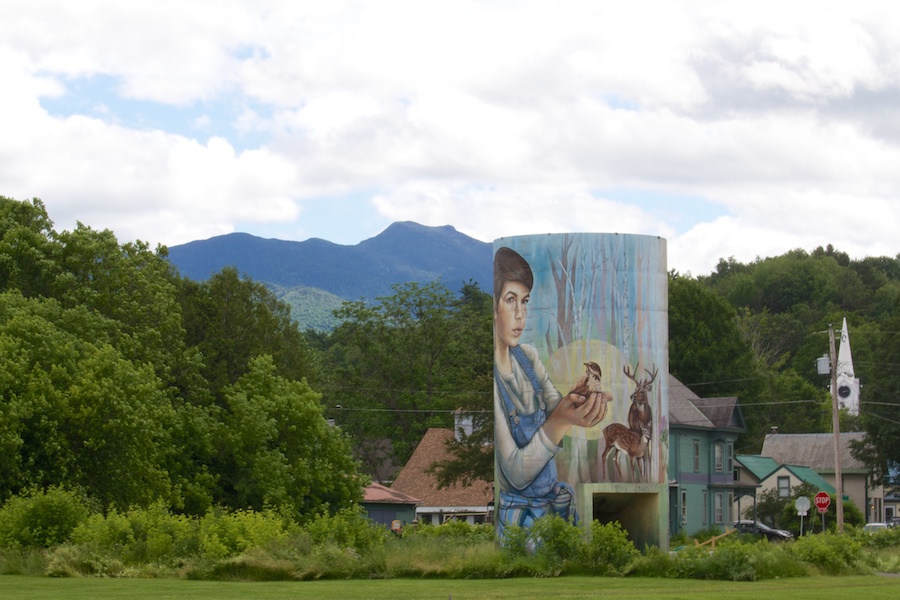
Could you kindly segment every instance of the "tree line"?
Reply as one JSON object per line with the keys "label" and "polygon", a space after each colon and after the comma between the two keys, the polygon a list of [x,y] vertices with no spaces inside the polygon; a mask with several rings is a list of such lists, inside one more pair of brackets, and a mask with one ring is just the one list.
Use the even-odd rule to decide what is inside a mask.
{"label": "tree line", "polygon": [[153,250],[141,242],[120,244],[111,231],[96,231],[80,223],[71,231],[56,231],[41,200],[22,201],[0,198],[0,501],[33,490],[59,486],[80,490],[103,508],[145,507],[160,499],[174,510],[200,515],[216,505],[240,510],[282,507],[298,518],[334,510],[360,500],[367,480],[358,470],[349,436],[327,424],[315,387],[319,369],[305,339],[283,304],[266,288],[227,268],[201,283],[181,278],[166,259],[165,246]]}
{"label": "tree line", "polygon": [[[428,427],[452,427],[458,409],[472,417],[474,434],[451,443],[452,459],[433,466],[442,484],[492,478],[492,303],[490,294],[470,281],[453,291],[442,282],[397,284],[392,294],[372,302],[348,301],[335,313],[341,323],[331,331],[299,330],[288,309],[269,289],[227,268],[201,283],[182,278],[166,259],[166,247],[151,248],[140,242],[119,244],[113,233],[79,225],[72,231],[56,232],[42,202],[0,199],[0,501],[30,489],[60,486],[80,489],[103,506],[146,506],[163,499],[172,510],[199,515],[213,507],[246,508],[286,507],[300,517],[338,510],[359,501],[369,478],[387,479],[406,462]],[[748,426],[736,451],[757,454],[770,427],[792,433],[830,431],[831,409],[827,378],[815,374],[815,359],[828,351],[827,327],[848,318],[857,375],[863,383],[860,416],[842,415],[842,429],[867,431],[868,447],[860,450],[877,476],[890,475],[900,459],[900,257],[853,260],[830,246],[742,263],[723,258],[710,275],[669,274],[670,372],[702,397],[738,396]]]}

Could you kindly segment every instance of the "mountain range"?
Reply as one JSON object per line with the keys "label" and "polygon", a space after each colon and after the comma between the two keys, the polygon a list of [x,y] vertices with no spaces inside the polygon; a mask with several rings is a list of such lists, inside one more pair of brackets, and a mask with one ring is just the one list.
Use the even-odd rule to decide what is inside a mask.
{"label": "mountain range", "polygon": [[454,292],[471,280],[483,290],[490,291],[492,275],[492,245],[464,235],[451,226],[430,227],[411,222],[396,222],[378,235],[354,245],[342,245],[316,238],[300,242],[261,238],[245,233],[234,233],[169,247],[169,260],[185,278],[202,281],[226,267],[234,267],[239,273],[267,286],[291,306],[293,317],[303,329],[329,330],[337,323],[330,312],[346,300],[370,300],[393,294],[392,285],[413,282],[424,283],[439,280]]}

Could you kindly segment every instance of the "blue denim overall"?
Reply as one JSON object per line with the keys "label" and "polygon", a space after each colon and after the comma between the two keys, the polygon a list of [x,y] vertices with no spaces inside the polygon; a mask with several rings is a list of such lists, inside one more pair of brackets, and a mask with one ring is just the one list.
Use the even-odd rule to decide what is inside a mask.
{"label": "blue denim overall", "polygon": [[[502,540],[505,527],[512,525],[528,528],[540,517],[552,512],[566,519],[575,518],[575,512],[572,503],[574,491],[570,485],[564,482],[559,482],[555,461],[551,458],[529,485],[520,490],[500,490],[498,513],[499,532]],[[495,378],[513,438],[519,448],[525,447],[547,419],[546,403],[543,398],[543,390],[532,365],[520,347],[509,348],[512,355],[523,370],[532,384],[539,406],[534,413],[527,415],[518,415],[505,384],[495,366]]]}

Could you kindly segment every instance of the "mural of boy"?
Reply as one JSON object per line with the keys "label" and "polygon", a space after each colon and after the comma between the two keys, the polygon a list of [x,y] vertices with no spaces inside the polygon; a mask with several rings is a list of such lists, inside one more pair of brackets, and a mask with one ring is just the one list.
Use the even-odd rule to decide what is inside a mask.
{"label": "mural of boy", "polygon": [[572,426],[593,427],[603,418],[601,394],[594,391],[585,396],[573,392],[563,397],[551,381],[534,347],[519,342],[525,327],[534,279],[530,266],[522,256],[510,248],[502,247],[494,255],[494,396],[496,483],[498,487],[497,522],[501,538],[504,528],[513,525],[528,528],[537,518],[550,513],[574,519],[574,491],[570,485],[558,480],[554,457],[563,449],[562,440]]}

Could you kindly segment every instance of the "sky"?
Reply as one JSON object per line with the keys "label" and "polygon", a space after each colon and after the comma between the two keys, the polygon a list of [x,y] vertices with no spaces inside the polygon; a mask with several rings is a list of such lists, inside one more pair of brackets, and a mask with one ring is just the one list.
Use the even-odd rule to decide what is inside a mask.
{"label": "sky", "polygon": [[136,240],[171,246],[237,231],[286,240],[317,238],[350,245],[375,236],[396,220],[450,226],[481,241],[535,233],[610,232],[661,236],[667,240],[668,268],[684,274],[707,275],[723,257],[745,262],[829,244],[855,258],[899,255],[900,239],[900,4],[881,1],[750,2],[668,1],[390,0],[368,1],[238,0],[33,0],[0,2],[0,195],[21,200],[41,198],[58,231],[83,225],[113,231],[121,243]]}

